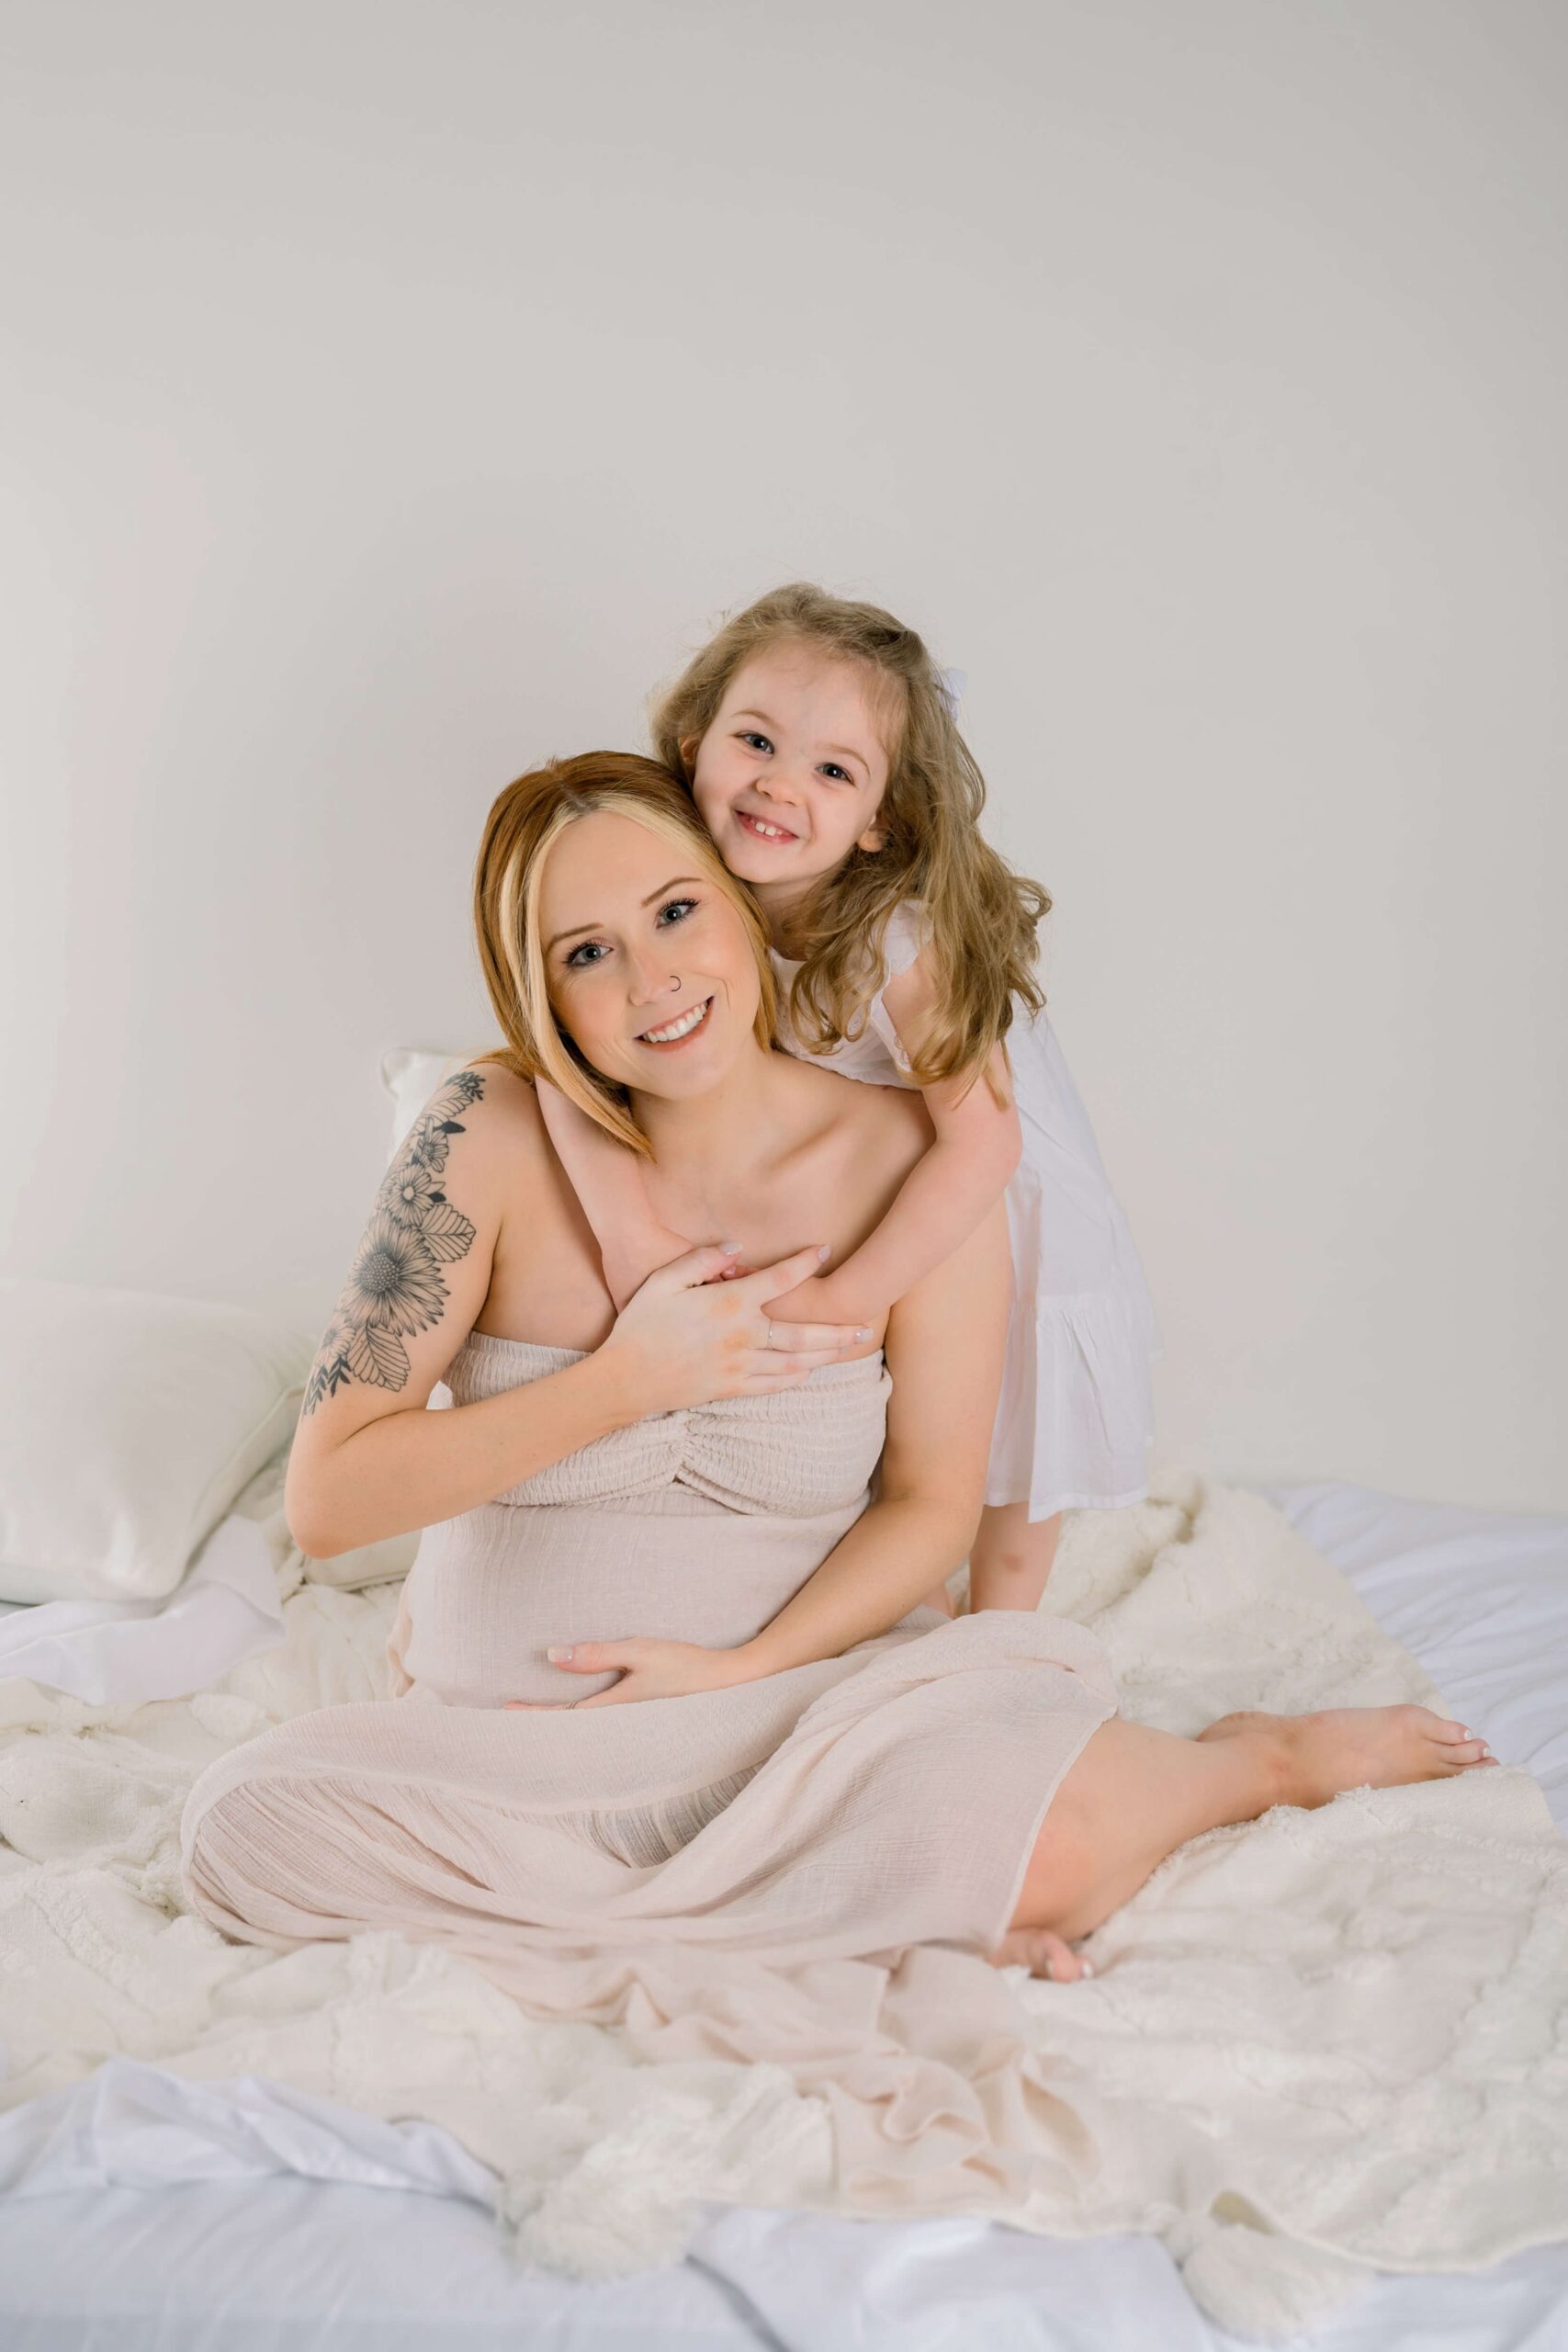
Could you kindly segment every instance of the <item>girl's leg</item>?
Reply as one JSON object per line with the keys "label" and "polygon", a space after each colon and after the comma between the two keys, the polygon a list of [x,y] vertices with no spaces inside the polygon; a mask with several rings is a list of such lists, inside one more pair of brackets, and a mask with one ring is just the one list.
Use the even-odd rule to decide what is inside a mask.
{"label": "girl's leg", "polygon": [[970,1560],[970,1614],[985,1609],[1033,1611],[1037,1607],[1054,1563],[1062,1525],[1062,1513],[1030,1524],[1026,1501],[985,1508]]}
{"label": "girl's leg", "polygon": [[992,1959],[1069,1980],[1083,1970],[1066,1944],[1090,1933],[1134,1894],[1166,1856],[1206,1829],[1253,1819],[1275,1804],[1314,1807],[1355,1786],[1400,1786],[1494,1763],[1484,1742],[1472,1738],[1466,1727],[1416,1705],[1336,1710],[1295,1718],[1248,1713],[1224,1717],[1192,1740],[1114,1719],[1098,1728],[1060,1785],[1036,1841],[1008,1935]]}
{"label": "girl's leg", "polygon": [[[969,1562],[969,1614],[986,1607],[1032,1611],[1037,1607],[1055,1556],[1063,1514],[1030,1525],[1025,1503],[985,1507]],[[943,1585],[925,1596],[924,1605],[938,1608],[950,1617],[956,1613],[953,1600]]]}

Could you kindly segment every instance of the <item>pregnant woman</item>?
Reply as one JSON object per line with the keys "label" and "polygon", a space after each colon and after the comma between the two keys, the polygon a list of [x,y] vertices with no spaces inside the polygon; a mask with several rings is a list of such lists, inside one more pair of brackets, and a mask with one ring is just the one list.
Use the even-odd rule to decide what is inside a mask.
{"label": "pregnant woman", "polygon": [[[193,1787],[181,1825],[186,1889],[195,1907],[231,1935],[277,1948],[385,1927],[457,1951],[540,2013],[612,2018],[657,1974],[666,2019],[683,1979],[757,1984],[757,1973],[944,1944],[1074,1976],[1071,1950],[1189,1837],[1280,1804],[1318,1804],[1348,1786],[1445,1776],[1485,1760],[1461,1727],[1416,1706],[1222,1721],[1193,1741],[1124,1723],[1097,1642],[1068,1622],[1003,1610],[949,1620],[921,1600],[964,1560],[981,1510],[1008,1306],[1008,1239],[1001,1207],[871,1329],[768,1319],[773,1301],[799,1317],[825,1248],[835,1263],[874,1229],[931,1139],[920,1101],[774,1051],[767,940],[677,781],[649,761],[604,752],[551,764],[510,785],[490,812],[475,888],[481,961],[508,1048],[459,1069],[433,1099],[389,1171],[311,1376],[289,1466],[288,1517],[303,1549],[321,1558],[414,1526],[426,1530],[389,1647],[396,1699],[333,1707],[284,1723],[210,1765]],[[652,1276],[617,1317],[591,1232],[551,1151],[526,1073],[537,1069],[641,1155],[661,1221],[704,1247]],[[766,1997],[733,1995],[726,2044],[743,2053],[762,2036]],[[846,2050],[864,2025],[850,1998],[821,2047]],[[831,2007],[832,1966],[811,1982]],[[441,1380],[454,1405],[423,1409]]]}

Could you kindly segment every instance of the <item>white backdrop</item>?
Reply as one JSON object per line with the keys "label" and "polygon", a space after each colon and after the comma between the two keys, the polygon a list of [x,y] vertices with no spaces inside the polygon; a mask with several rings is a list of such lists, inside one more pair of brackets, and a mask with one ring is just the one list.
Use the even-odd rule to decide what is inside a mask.
{"label": "white backdrop", "polygon": [[12,0],[4,14],[5,640],[0,1204],[5,1270],[267,1303],[319,1325],[351,1256],[382,1161],[381,1050],[491,1036],[469,934],[468,884],[483,812],[501,784],[547,752],[643,743],[643,700],[726,608],[792,575],[890,604],[971,678],[965,710],[1003,848],[1055,893],[1044,965],[1053,1013],[1147,1265],[1170,1354],[1157,1372],[1162,1454],[1256,1479],[1337,1477],[1478,1506],[1563,1507],[1563,712],[1566,17],[1527,0],[1108,0],[1108,5],[538,0],[276,0],[265,9]]}

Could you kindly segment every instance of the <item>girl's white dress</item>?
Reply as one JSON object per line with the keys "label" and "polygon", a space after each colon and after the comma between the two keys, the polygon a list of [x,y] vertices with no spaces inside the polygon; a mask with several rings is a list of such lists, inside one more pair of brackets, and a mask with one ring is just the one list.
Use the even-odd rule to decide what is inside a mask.
{"label": "girl's white dress", "polygon": [[[1022,1133],[1022,1157],[1006,1195],[1014,1271],[1005,1367],[990,1458],[987,1502],[1027,1502],[1029,1520],[1043,1520],[1064,1509],[1120,1507],[1147,1495],[1147,1450],[1154,1437],[1151,1363],[1166,1352],[1145,1275],[1122,1207],[1110,1186],[1088,1115],[1047,1017],[1031,1020],[1021,1007],[1007,1038]],[[824,1059],[848,1076],[866,1082],[911,1086],[908,1059],[880,991],[871,1006],[863,1035],[823,1056],[808,1057],[793,1031],[788,1015],[789,987],[801,965],[773,953],[779,988],[779,1041],[802,1057]],[[884,946],[889,981],[912,965],[924,939],[919,902],[900,906],[889,922]]]}

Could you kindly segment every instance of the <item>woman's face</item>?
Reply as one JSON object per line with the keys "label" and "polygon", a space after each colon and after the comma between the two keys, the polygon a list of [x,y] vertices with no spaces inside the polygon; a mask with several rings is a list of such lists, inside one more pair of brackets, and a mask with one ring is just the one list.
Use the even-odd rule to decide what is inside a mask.
{"label": "woman's face", "polygon": [[758,1050],[753,1029],[761,987],[751,937],[733,904],[703,870],[705,859],[623,814],[601,809],[570,824],[547,851],[538,901],[551,1002],[560,1022],[589,1063],[607,1079],[632,1090],[664,1096],[698,1095],[727,1073],[744,1051]]}
{"label": "woman's face", "polygon": [[883,845],[876,820],[890,766],[869,681],[858,665],[813,647],[792,642],[756,656],[739,667],[695,753],[693,797],[729,872],[750,884],[768,911],[777,912],[840,865],[856,845],[873,853]]}

